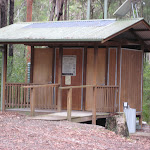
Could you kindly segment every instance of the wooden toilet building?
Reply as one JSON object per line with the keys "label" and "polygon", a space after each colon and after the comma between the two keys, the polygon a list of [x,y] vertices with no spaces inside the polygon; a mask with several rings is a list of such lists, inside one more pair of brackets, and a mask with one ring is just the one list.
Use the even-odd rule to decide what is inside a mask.
{"label": "wooden toilet building", "polygon": [[[95,125],[96,121],[96,113],[102,112],[106,113],[123,112],[123,102],[128,102],[129,106],[136,109],[137,114],[140,118],[141,122],[143,91],[143,53],[150,51],[150,27],[143,18],[138,18],[136,19],[122,20],[110,19],[94,20],[72,21],[48,22],[43,22],[17,23],[0,29],[0,42],[4,60],[3,62],[2,87],[2,105],[3,110],[13,108],[31,108],[31,114],[34,115],[34,109],[47,109],[61,111],[67,110],[67,120],[71,120],[71,110],[92,112],[92,120]],[[7,83],[6,75],[7,73],[7,44],[23,44],[27,46],[31,46],[31,60],[30,83]]]}

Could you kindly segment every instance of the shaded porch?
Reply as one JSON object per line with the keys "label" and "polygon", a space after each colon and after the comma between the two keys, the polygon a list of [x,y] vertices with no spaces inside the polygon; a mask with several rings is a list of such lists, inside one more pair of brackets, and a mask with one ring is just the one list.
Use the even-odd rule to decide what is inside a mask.
{"label": "shaded porch", "polygon": [[[96,86],[92,85],[72,86],[62,87],[61,88],[59,84],[46,84],[41,85],[14,83],[7,83],[6,86],[6,102],[5,106],[7,111],[30,111],[30,115],[33,116],[35,115],[35,112],[42,112],[48,114],[46,115],[45,115],[33,117],[33,119],[55,120],[67,120],[75,122],[81,122],[88,121],[92,120],[92,116],[93,116],[97,117],[94,119],[102,118],[106,118],[112,113],[116,112],[117,108],[117,102],[119,87],[117,86]],[[93,103],[92,111],[84,111],[86,110],[78,111],[72,110],[72,93],[75,88],[81,89],[85,89],[88,88],[92,89],[94,93],[93,95],[93,99],[96,98],[96,104]],[[57,95],[56,96],[56,91],[57,89],[60,93],[63,90],[67,90],[67,110],[62,110],[60,106],[60,102],[56,99]],[[35,95],[38,91],[41,94],[37,95],[43,99],[40,100],[39,98],[37,103],[35,103],[36,101]]]}

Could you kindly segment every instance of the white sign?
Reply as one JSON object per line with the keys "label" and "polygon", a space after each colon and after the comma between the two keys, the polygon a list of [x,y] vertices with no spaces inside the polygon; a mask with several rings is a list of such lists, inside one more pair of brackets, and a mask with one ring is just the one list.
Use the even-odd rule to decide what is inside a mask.
{"label": "white sign", "polygon": [[65,76],[65,85],[71,85],[71,76]]}
{"label": "white sign", "polygon": [[64,55],[63,58],[62,73],[63,76],[76,76],[76,56],[74,55]]}

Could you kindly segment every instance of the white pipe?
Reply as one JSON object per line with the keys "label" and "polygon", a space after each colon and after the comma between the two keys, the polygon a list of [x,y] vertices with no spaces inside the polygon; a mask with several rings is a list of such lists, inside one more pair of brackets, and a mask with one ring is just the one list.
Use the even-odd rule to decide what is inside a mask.
{"label": "white pipe", "polygon": [[104,19],[107,19],[107,15],[108,7],[108,0],[104,0]]}
{"label": "white pipe", "polygon": [[90,10],[91,0],[88,0],[87,9],[87,20],[91,19],[90,18]]}

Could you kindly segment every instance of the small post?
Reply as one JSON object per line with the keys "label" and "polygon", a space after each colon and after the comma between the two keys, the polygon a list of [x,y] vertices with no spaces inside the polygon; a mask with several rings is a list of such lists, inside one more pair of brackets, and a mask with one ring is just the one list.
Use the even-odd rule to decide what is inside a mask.
{"label": "small post", "polygon": [[139,124],[141,127],[142,130],[142,113],[139,117]]}
{"label": "small post", "polygon": [[93,102],[92,115],[92,124],[96,125],[96,100],[97,90],[97,86],[94,86],[93,89]]}
{"label": "small post", "polygon": [[67,120],[70,121],[71,121],[71,117],[72,105],[72,88],[70,88],[67,93]]}
{"label": "small post", "polygon": [[30,73],[30,83],[33,83],[33,73],[34,59],[34,46],[31,46],[31,60]]}
{"label": "small post", "polygon": [[[62,63],[63,49],[64,48],[60,47],[59,52],[59,59],[58,72],[58,82],[61,88],[62,82]],[[62,103],[62,91],[59,87],[58,90],[58,104],[57,109],[59,113],[61,111]]]}
{"label": "small post", "polygon": [[98,58],[98,46],[95,46],[94,49],[94,81],[93,79],[94,83],[95,86],[93,88],[93,101],[92,116],[92,124],[95,124],[96,126],[96,102],[97,88],[97,72]]}
{"label": "small post", "polygon": [[35,115],[35,88],[31,88],[30,95],[30,107],[31,111],[30,115],[33,116]]}
{"label": "small post", "polygon": [[1,111],[4,112],[5,110],[5,87],[7,75],[7,45],[4,45],[4,48],[2,52],[2,67],[1,82]]}

